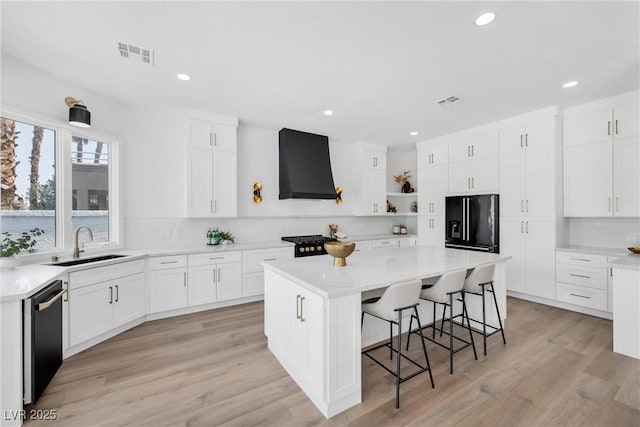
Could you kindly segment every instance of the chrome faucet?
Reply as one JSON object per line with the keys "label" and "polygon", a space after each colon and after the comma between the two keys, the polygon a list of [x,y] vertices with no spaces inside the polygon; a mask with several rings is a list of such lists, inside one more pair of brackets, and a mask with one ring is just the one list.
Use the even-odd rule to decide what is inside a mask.
{"label": "chrome faucet", "polygon": [[73,253],[73,258],[77,258],[76,259],[80,257],[80,252],[84,252],[84,249],[82,250],[79,249],[78,238],[79,231],[82,229],[86,229],[89,233],[89,236],[92,241],[93,239],[93,235],[92,231],[89,227],[85,226],[81,226],[76,229],[75,234],[75,245]]}

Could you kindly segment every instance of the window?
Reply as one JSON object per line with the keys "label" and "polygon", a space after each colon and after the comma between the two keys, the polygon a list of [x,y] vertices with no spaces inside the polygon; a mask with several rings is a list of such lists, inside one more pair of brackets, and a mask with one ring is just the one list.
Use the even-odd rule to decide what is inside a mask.
{"label": "window", "polygon": [[56,244],[56,167],[55,163],[56,145],[56,134],[54,130],[5,118],[0,118],[1,134],[1,231],[9,233],[13,236],[18,236],[23,232],[38,227],[45,233],[37,238],[37,249],[55,248]]}
{"label": "window", "polygon": [[38,237],[35,249],[45,257],[47,251],[62,250],[70,253],[74,246],[73,233],[79,226],[88,226],[94,232],[92,242],[88,233],[79,233],[79,244],[90,243],[101,246],[119,243],[116,199],[117,181],[115,158],[117,143],[89,132],[80,132],[65,125],[43,124],[39,120],[2,112],[1,129],[1,188],[0,231],[16,236],[37,227],[44,230],[44,234]]}
{"label": "window", "polygon": [[[93,242],[109,242],[110,238],[109,229],[109,144],[89,139],[73,136],[71,143],[72,184],[73,203],[72,218],[72,226],[74,230],[81,226],[88,226],[93,232]],[[91,242],[88,234],[82,233],[79,237],[79,243],[85,243]]]}

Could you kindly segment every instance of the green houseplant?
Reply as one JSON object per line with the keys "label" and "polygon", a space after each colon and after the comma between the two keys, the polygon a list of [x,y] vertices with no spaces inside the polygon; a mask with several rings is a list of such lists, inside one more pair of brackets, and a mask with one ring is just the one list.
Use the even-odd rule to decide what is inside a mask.
{"label": "green houseplant", "polygon": [[213,238],[218,240],[222,242],[222,244],[230,244],[224,242],[229,242],[234,243],[234,239],[233,235],[229,232],[224,231],[220,231],[217,228],[213,230]]}
{"label": "green houseplant", "polygon": [[11,234],[7,232],[2,232],[3,238],[0,244],[0,268],[5,269],[14,268],[18,262],[15,256],[22,251],[25,250],[29,252],[33,252],[37,241],[34,237],[41,236],[45,232],[39,228],[34,228],[30,230],[22,232],[18,237],[13,238]]}

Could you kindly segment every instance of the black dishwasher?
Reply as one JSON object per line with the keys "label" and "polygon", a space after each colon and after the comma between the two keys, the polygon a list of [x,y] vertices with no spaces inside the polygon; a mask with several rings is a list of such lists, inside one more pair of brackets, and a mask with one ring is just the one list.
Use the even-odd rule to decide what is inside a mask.
{"label": "black dishwasher", "polygon": [[42,394],[62,364],[62,346],[63,342],[62,327],[62,298],[66,291],[62,285],[62,281],[58,280],[50,284],[42,290],[25,300],[23,308],[24,314],[23,330],[24,334],[24,404],[35,403]]}

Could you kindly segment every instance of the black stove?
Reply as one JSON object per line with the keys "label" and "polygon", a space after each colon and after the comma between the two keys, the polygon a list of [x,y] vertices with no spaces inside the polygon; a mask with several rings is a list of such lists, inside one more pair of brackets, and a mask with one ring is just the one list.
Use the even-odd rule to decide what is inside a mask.
{"label": "black stove", "polygon": [[308,236],[296,236],[282,237],[281,240],[294,243],[295,245],[295,251],[294,256],[299,257],[319,255],[323,255],[327,253],[324,247],[324,243],[330,241],[335,241],[336,239],[327,237],[320,235],[310,235]]}

